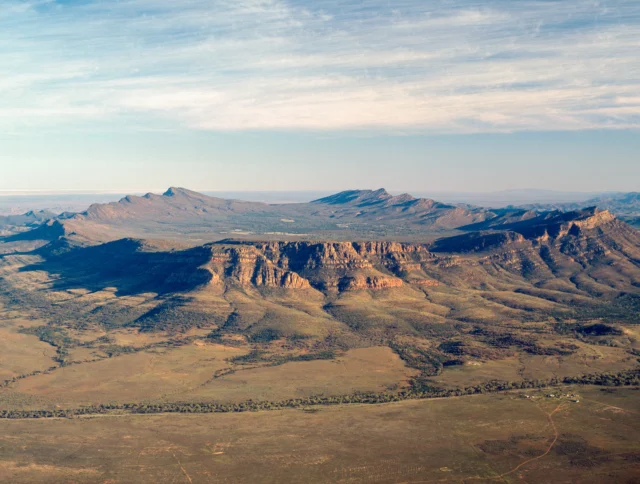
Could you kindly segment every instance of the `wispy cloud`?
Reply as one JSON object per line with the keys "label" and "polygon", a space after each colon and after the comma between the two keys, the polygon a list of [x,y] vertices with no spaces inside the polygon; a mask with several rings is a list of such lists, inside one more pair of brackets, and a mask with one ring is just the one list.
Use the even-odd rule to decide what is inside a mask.
{"label": "wispy cloud", "polygon": [[0,126],[13,130],[28,126],[84,124],[91,121],[136,122],[137,126],[163,125],[208,130],[379,130],[435,132],[472,132],[531,130],[574,130],[596,128],[636,128],[640,126],[640,3],[634,0],[603,1],[461,0],[426,2],[419,0],[382,1],[184,0],[175,3],[162,0],[4,0],[0,6]]}

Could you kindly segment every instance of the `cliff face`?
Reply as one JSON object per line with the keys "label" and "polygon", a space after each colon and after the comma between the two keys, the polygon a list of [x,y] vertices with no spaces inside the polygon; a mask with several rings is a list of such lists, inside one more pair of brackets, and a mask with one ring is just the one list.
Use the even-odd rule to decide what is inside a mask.
{"label": "cliff face", "polygon": [[292,289],[312,287],[324,291],[339,291],[378,290],[402,287],[407,284],[423,287],[434,287],[448,281],[474,285],[495,276],[496,272],[513,274],[526,279],[543,281],[561,274],[587,270],[592,265],[619,258],[625,264],[630,263],[625,259],[638,260],[639,244],[637,233],[605,212],[597,212],[572,220],[560,220],[543,227],[534,226],[528,237],[516,231],[467,234],[438,241],[430,245],[386,242],[274,242],[260,243],[227,241],[209,246],[213,254],[210,268],[220,283],[229,278],[238,284]]}
{"label": "cliff face", "polygon": [[599,278],[616,287],[616,275],[605,268],[611,263],[627,269],[630,285],[636,284],[639,278],[637,264],[640,259],[640,239],[638,233],[605,211],[591,210],[572,215],[573,219],[563,214],[544,223],[540,220],[518,230],[484,233],[473,233],[441,240],[429,245],[386,242],[223,242],[209,246],[213,254],[210,268],[221,284],[229,278],[238,284],[292,289],[313,287],[322,291],[346,291],[394,289],[407,285],[422,287],[435,287],[442,284],[459,284],[480,288],[491,279],[518,277],[530,282],[542,283],[560,277],[576,277],[581,273],[597,273]]}
{"label": "cliff face", "polygon": [[222,284],[228,281],[244,286],[269,287],[273,288],[280,287],[288,289],[302,289],[310,287],[309,281],[284,267],[275,263],[267,257],[265,252],[255,247],[238,245],[234,247],[212,245],[208,247],[211,252],[211,259],[205,267],[213,274],[212,283]]}
{"label": "cliff face", "polygon": [[500,218],[465,228],[476,230],[502,230],[517,233],[529,240],[539,240],[543,241],[554,240],[569,235],[576,235],[582,230],[602,229],[606,230],[615,229],[616,224],[620,229],[620,222],[608,211],[601,211],[594,207],[571,212],[548,212],[510,223],[506,223]]}
{"label": "cliff face", "polygon": [[433,257],[424,246],[383,242],[328,242],[322,243],[300,242],[238,243],[228,241],[223,243],[209,245],[211,252],[211,261],[207,266],[215,276],[214,280],[221,284],[228,280],[241,285],[251,285],[261,287],[280,287],[290,289],[296,289],[313,287],[330,290],[335,289],[340,291],[366,289],[374,290],[401,286],[403,281],[394,274],[420,269],[420,260],[427,260]]}

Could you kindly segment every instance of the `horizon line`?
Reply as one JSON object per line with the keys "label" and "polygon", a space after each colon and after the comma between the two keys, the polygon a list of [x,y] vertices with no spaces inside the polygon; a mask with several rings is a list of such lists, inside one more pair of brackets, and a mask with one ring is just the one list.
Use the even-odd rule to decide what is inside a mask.
{"label": "horizon line", "polygon": [[506,188],[498,190],[480,191],[436,190],[423,189],[411,190],[376,188],[358,188],[336,189],[327,188],[321,189],[288,190],[278,189],[269,190],[261,189],[231,189],[189,188],[182,186],[172,185],[166,188],[156,189],[32,189],[0,189],[0,196],[43,195],[62,195],[69,194],[82,195],[111,194],[116,195],[156,193],[163,193],[172,188],[181,188],[202,193],[299,193],[328,192],[337,193],[356,190],[371,190],[384,189],[390,192],[406,193],[461,194],[497,194],[507,192],[524,192],[531,191],[557,193],[590,194],[595,193],[624,193],[636,191],[634,190],[609,189],[587,190],[569,190],[538,188]]}

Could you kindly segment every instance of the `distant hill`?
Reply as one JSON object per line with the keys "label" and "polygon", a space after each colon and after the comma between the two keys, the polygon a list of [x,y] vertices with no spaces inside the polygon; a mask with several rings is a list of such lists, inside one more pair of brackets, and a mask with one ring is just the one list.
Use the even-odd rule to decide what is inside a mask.
{"label": "distant hill", "polygon": [[503,208],[511,206],[524,206],[538,203],[550,205],[554,204],[573,203],[581,203],[605,194],[596,192],[568,192],[551,190],[535,189],[513,189],[490,192],[441,192],[419,193],[418,195],[437,199],[447,203],[464,203],[494,209]]}
{"label": "distant hill", "polygon": [[54,218],[58,215],[48,211],[31,211],[18,215],[10,215],[0,216],[0,230],[4,230],[16,227],[21,227],[30,226],[41,223],[52,218]]}
{"label": "distant hill", "polygon": [[436,229],[453,229],[467,224],[485,220],[495,216],[492,212],[478,208],[465,207],[441,203],[431,199],[423,198],[415,198],[408,194],[393,196],[383,189],[373,190],[354,190],[342,192],[310,202],[314,206],[322,206],[326,212],[330,211],[331,218],[359,221],[366,220],[396,224],[406,223]]}
{"label": "distant hill", "polygon": [[543,203],[526,205],[518,208],[542,211],[551,210],[572,211],[594,206],[602,210],[607,210],[631,225],[640,226],[640,192],[631,192],[627,193],[607,194],[592,198],[582,202],[560,203],[547,204]]}
{"label": "distant hill", "polygon": [[633,225],[640,227],[640,192],[632,192],[628,193],[618,194],[611,196],[603,196],[596,199],[589,200],[585,205],[594,205],[601,209],[610,211],[622,219]]}
{"label": "distant hill", "polygon": [[78,240],[91,244],[127,237],[150,238],[189,241],[194,244],[232,237],[286,239],[325,239],[348,240],[356,238],[373,239],[390,238],[431,240],[435,237],[450,234],[459,227],[495,218],[495,213],[479,208],[448,205],[429,199],[415,198],[409,195],[392,196],[384,190],[356,190],[343,192],[308,203],[286,204],[269,204],[212,197],[182,188],[171,188],[161,195],[127,196],[117,202],[92,205],[84,212],[60,220],[66,233]]}
{"label": "distant hill", "polygon": [[64,218],[64,214],[60,216],[48,211],[30,211],[23,214],[15,215],[0,216],[0,254],[25,251],[29,251],[41,246],[49,241],[54,240],[58,237],[64,235],[64,231],[60,231],[53,233],[47,225],[49,220],[53,222],[56,217]]}

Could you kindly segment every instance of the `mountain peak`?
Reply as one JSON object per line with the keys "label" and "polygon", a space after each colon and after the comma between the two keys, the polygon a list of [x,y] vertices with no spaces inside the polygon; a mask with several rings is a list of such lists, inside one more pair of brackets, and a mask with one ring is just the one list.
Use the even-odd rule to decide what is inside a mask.
{"label": "mountain peak", "polygon": [[382,202],[394,197],[383,188],[375,190],[349,190],[340,192],[330,196],[315,200],[311,203],[316,203],[336,205],[354,204]]}
{"label": "mountain peak", "polygon": [[393,201],[396,203],[401,203],[412,202],[418,199],[416,199],[416,198],[411,195],[407,193],[403,193],[403,194],[393,197]]}
{"label": "mountain peak", "polygon": [[171,187],[163,193],[163,197],[182,197],[199,198],[197,199],[206,198],[210,198],[198,192],[184,188],[180,187]]}
{"label": "mountain peak", "polygon": [[180,187],[170,187],[168,190],[163,193],[163,196],[168,197],[181,196],[188,195],[194,192],[191,191]]}
{"label": "mountain peak", "polygon": [[382,197],[386,198],[392,196],[384,188],[380,188],[374,191],[370,191],[372,195],[373,196],[378,197]]}

